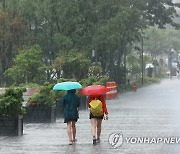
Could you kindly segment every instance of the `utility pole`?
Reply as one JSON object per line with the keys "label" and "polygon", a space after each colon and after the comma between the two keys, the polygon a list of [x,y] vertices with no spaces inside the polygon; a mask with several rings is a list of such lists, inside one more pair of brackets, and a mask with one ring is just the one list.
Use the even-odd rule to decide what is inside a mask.
{"label": "utility pole", "polygon": [[170,66],[170,79],[172,79],[172,51],[170,54],[170,59],[169,57],[170,64],[169,62]]}
{"label": "utility pole", "polygon": [[141,46],[142,44],[141,50],[142,48],[141,55],[141,64],[142,62],[141,66],[142,64],[141,70],[142,68],[142,86],[144,83],[144,61],[143,57],[144,49],[143,50],[144,43],[143,36],[141,36]]}

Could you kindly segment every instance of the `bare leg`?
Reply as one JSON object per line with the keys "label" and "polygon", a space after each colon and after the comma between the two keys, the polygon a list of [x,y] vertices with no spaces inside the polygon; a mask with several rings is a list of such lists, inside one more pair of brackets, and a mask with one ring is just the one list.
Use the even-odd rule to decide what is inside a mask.
{"label": "bare leg", "polygon": [[67,123],[67,131],[69,139],[69,142],[72,142],[72,122],[70,121],[68,122]]}
{"label": "bare leg", "polygon": [[93,145],[96,145],[96,133],[97,135],[96,131],[97,123],[97,119],[96,118],[92,118],[91,121],[91,130],[93,138]]}
{"label": "bare leg", "polygon": [[102,119],[97,119],[97,139],[100,139],[101,131],[101,129]]}
{"label": "bare leg", "polygon": [[76,139],[76,124],[75,126],[76,122],[72,121],[72,129],[73,139],[74,143]]}
{"label": "bare leg", "polygon": [[91,121],[91,130],[93,138],[96,138],[96,129],[97,119],[96,118],[92,118]]}

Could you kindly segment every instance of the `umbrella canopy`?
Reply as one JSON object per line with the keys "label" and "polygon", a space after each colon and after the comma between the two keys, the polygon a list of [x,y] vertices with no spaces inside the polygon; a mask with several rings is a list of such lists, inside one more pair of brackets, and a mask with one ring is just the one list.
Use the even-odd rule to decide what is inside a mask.
{"label": "umbrella canopy", "polygon": [[87,95],[85,96],[96,95],[100,95],[104,94],[110,90],[105,86],[99,85],[90,85],[92,86],[88,86],[80,90],[80,94]]}
{"label": "umbrella canopy", "polygon": [[82,87],[82,85],[80,84],[81,83],[68,81],[66,82],[57,83],[53,88],[53,90],[68,90],[77,89],[81,89]]}

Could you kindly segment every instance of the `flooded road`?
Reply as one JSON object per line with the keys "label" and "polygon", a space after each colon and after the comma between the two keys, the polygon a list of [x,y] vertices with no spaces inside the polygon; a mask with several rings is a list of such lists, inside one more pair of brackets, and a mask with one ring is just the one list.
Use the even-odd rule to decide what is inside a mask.
{"label": "flooded road", "polygon": [[[116,153],[125,154],[180,154],[180,141],[170,143],[156,142],[145,141],[143,142],[137,142],[137,138],[144,139],[155,139],[161,138],[162,140],[165,138],[176,138],[180,137],[180,122],[179,118],[180,114],[180,80],[175,78],[164,80],[161,83],[138,89],[137,92],[130,92],[119,95],[117,99],[107,100],[107,107],[109,111],[109,121],[103,121],[102,130],[101,143],[95,146],[92,145],[92,139],[90,130],[89,111],[80,111],[80,118],[77,124],[77,143],[74,145],[68,145],[68,139],[66,129],[66,124],[63,123],[63,119],[57,119],[56,123],[44,124],[24,124],[24,135],[19,137],[0,137],[0,154],[49,154],[54,153],[61,154],[65,154],[69,153],[74,154],[112,154]],[[109,144],[109,137],[112,133],[117,134],[119,133],[123,135],[122,142],[119,146],[115,147]],[[116,144],[121,140],[119,139],[113,144]],[[131,141],[127,142],[127,139],[131,139]]]}

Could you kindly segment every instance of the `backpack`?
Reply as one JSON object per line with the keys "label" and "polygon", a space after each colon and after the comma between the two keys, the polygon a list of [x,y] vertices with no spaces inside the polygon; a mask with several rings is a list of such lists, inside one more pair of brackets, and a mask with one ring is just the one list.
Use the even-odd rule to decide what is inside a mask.
{"label": "backpack", "polygon": [[103,115],[103,112],[102,103],[99,99],[95,99],[91,101],[89,105],[90,105],[90,112],[95,116],[99,116]]}

